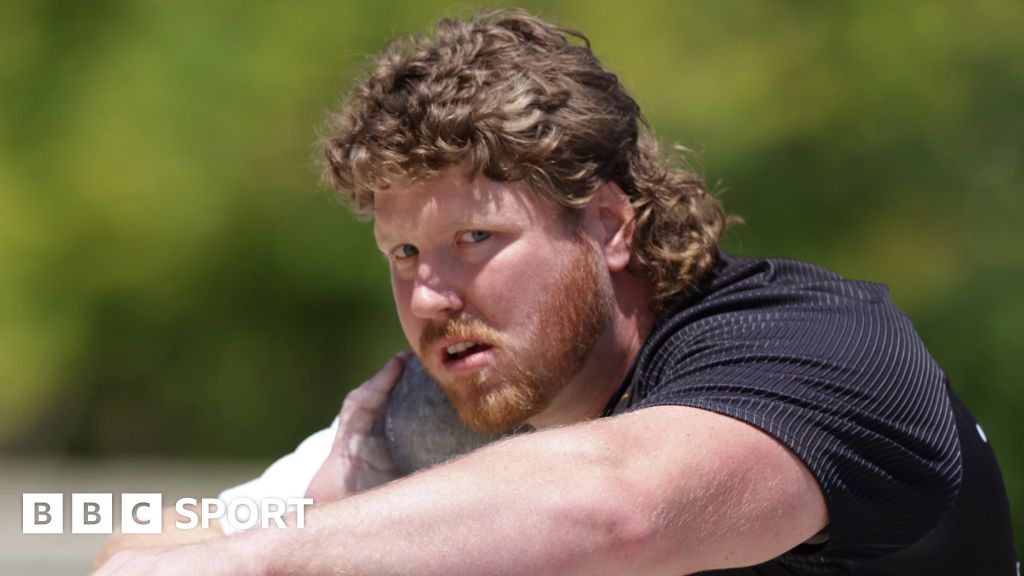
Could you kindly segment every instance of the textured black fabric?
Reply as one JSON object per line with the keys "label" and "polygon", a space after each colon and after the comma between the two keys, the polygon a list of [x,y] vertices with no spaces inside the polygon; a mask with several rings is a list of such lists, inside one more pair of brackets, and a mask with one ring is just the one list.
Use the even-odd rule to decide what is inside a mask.
{"label": "textured black fabric", "polygon": [[[883,285],[846,280],[820,267],[789,260],[749,260],[725,255],[700,292],[662,313],[607,414],[660,405],[686,405],[725,414],[752,424],[780,440],[804,462],[820,484],[830,512],[830,538],[826,544],[801,547],[763,566],[719,574],[956,574],[1017,576],[1007,503],[999,472],[987,443],[979,442],[974,420],[956,401],[956,413],[945,375],[929,354],[907,318],[893,306]],[[987,568],[963,572],[965,559],[988,558]],[[960,494],[962,482],[988,488]],[[986,510],[986,514],[956,514],[969,508]]]}

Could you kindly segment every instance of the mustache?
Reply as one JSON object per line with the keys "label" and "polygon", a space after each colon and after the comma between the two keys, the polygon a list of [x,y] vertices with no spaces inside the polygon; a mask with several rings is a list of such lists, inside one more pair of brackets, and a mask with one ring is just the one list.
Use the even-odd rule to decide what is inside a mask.
{"label": "mustache", "polygon": [[441,322],[432,322],[426,325],[420,337],[420,351],[428,351],[439,341],[446,338],[468,340],[493,346],[499,345],[503,339],[499,332],[481,320],[469,318],[470,319],[451,319]]}

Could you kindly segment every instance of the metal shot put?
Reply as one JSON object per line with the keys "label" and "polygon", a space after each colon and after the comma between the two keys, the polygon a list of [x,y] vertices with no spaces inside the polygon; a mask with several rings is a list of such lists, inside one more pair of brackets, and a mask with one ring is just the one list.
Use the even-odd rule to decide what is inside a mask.
{"label": "metal shot put", "polygon": [[[384,424],[384,431],[389,451],[398,469],[403,475],[447,461],[454,457],[465,454],[512,433],[484,434],[470,430],[461,421],[449,399],[422,367],[418,359],[413,358],[406,362],[403,372],[388,399]],[[520,428],[517,432],[528,431]]]}

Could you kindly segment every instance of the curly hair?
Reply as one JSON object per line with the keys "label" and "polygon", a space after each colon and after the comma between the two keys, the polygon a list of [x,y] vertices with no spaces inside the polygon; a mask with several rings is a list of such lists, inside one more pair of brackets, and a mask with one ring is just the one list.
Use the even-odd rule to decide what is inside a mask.
{"label": "curly hair", "polygon": [[372,217],[375,192],[397,183],[429,179],[450,166],[466,163],[471,178],[481,173],[494,181],[525,181],[538,196],[573,213],[583,208],[603,182],[615,181],[630,199],[635,222],[630,269],[650,286],[653,310],[659,311],[671,297],[692,292],[719,258],[718,241],[729,221],[723,208],[698,175],[662,156],[649,126],[616,75],[603,69],[583,33],[550,24],[521,10],[497,10],[462,20],[439,20],[433,35],[394,39],[372,62],[372,71],[353,88],[340,113],[329,115],[324,141],[325,177],[347,199],[358,216]]}

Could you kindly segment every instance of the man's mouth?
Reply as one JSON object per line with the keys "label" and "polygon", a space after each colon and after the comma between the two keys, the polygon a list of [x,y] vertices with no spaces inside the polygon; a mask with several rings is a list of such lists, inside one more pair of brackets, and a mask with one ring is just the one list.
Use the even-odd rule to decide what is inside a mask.
{"label": "man's mouth", "polygon": [[444,360],[446,363],[460,360],[476,353],[484,351],[492,347],[486,344],[475,342],[460,342],[447,346],[444,350]]}

